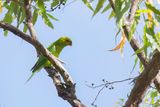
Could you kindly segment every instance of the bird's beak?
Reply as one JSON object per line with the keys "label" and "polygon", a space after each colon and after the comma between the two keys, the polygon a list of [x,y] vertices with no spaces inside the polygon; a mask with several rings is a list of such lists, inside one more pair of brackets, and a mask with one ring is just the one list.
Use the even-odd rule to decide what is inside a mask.
{"label": "bird's beak", "polygon": [[72,42],[70,42],[69,46],[72,46]]}

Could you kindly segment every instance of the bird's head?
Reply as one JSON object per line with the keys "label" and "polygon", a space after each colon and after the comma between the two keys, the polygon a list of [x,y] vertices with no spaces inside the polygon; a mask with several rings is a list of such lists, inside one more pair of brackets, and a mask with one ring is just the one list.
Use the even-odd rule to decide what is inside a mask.
{"label": "bird's head", "polygon": [[65,47],[66,46],[72,46],[72,42],[70,38],[65,36],[61,37],[57,40],[57,42],[58,44]]}

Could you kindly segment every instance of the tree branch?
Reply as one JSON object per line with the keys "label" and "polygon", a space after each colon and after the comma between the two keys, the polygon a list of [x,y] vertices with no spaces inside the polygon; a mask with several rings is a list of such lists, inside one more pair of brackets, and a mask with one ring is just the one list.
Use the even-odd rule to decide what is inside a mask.
{"label": "tree branch", "polygon": [[50,61],[59,72],[67,85],[72,86],[74,84],[72,79],[65,68],[62,66],[61,62],[58,61],[55,56],[54,56],[41,44],[38,40],[34,39],[29,35],[24,33],[15,27],[9,24],[4,22],[0,22],[0,27],[4,29],[5,30],[7,30],[11,32],[17,36],[21,38],[32,45],[33,46],[37,49],[39,49],[40,52]]}
{"label": "tree branch", "polygon": [[[138,3],[139,5],[139,0],[132,0],[132,2],[129,14],[126,20],[125,21],[125,26],[124,24],[123,29],[128,40],[129,40],[129,37],[130,27],[132,24],[134,20],[135,13],[137,9]],[[130,43],[130,44],[134,51],[136,51],[140,49],[141,47],[138,42],[135,38],[135,36],[133,35],[131,40]],[[141,52],[137,54],[137,55],[144,67],[146,67],[148,63],[148,60],[144,53],[145,52]]]}
{"label": "tree branch", "polygon": [[54,84],[55,85],[57,90],[58,96],[65,100],[67,100],[72,106],[73,107],[86,107],[84,104],[83,105],[79,99],[77,99],[75,92],[75,84],[70,87],[71,86],[66,86],[61,80],[60,75],[58,71],[52,67],[48,67],[48,68],[46,67],[45,69],[49,75],[52,79]]}
{"label": "tree branch", "polygon": [[[82,104],[80,100],[76,97],[75,90],[75,84],[74,84],[72,79],[65,68],[62,66],[61,62],[58,61],[56,57],[51,54],[40,42],[29,35],[24,33],[15,27],[9,24],[4,22],[0,22],[0,28],[2,28],[11,32],[17,36],[21,38],[32,45],[33,46],[37,49],[51,62],[54,67],[46,68],[45,69],[49,75],[52,79],[57,90],[59,96],[63,99],[68,101],[72,106],[73,107],[87,107],[83,104]],[[62,76],[64,83],[62,82],[60,78]]]}
{"label": "tree branch", "polygon": [[124,107],[139,107],[140,102],[141,103],[148,88],[155,78],[159,72],[160,68],[160,53],[157,49],[155,52],[155,53],[152,58],[148,65],[144,70],[138,77],[134,86],[127,101],[126,102]]}
{"label": "tree branch", "polygon": [[[30,34],[33,39],[34,39],[38,38],[36,36],[36,31],[33,25],[32,18],[31,4],[32,0],[25,0],[24,3],[24,8],[26,16],[26,20],[25,24],[26,24],[29,30]],[[38,52],[38,50],[36,47],[37,56],[39,56],[41,54],[39,50]]]}
{"label": "tree branch", "polygon": [[[131,95],[129,97],[125,107],[138,107],[139,104],[142,100],[143,96],[144,98],[144,93],[145,93],[147,88],[148,88],[152,81],[153,79],[157,90],[160,92],[160,80],[159,78],[160,76],[157,75],[158,71],[158,70],[154,69],[156,70],[152,72],[155,72],[155,76],[154,74],[152,75],[144,75],[144,73],[141,74],[136,81],[136,83],[133,89],[132,90]],[[139,0],[132,0],[131,9],[130,7],[130,12],[126,20],[125,21],[125,26],[123,26],[123,29],[125,33],[127,39],[129,40],[130,25],[133,23],[134,18],[137,7],[139,3]],[[145,52],[141,52],[137,54],[138,57],[142,64],[143,64],[145,71],[142,72],[150,72],[153,70],[146,70],[153,65],[147,63],[149,62],[148,60],[144,53]],[[137,40],[136,40],[134,35],[133,35],[130,41],[130,44],[133,50],[136,51],[140,49],[140,46]],[[110,0],[109,1],[110,3],[111,4],[114,1]],[[139,89],[142,87],[143,90]],[[139,79],[139,78],[143,78],[144,79]],[[115,10],[114,7],[113,10]],[[153,60],[152,58],[151,62]],[[110,1],[111,1],[112,1],[111,3]],[[153,66],[152,68],[154,68]],[[153,77],[155,78],[152,78]],[[146,82],[147,81],[149,82]],[[139,99],[139,102],[138,101]]]}
{"label": "tree branch", "polygon": [[160,93],[160,72],[159,72],[156,77],[154,81],[154,84],[158,92]]}
{"label": "tree branch", "polygon": [[[129,38],[130,26],[132,24],[134,17],[137,7],[134,7],[138,5],[138,1],[137,3],[138,0],[133,0],[133,3],[131,7],[129,16],[128,17],[125,21],[125,26],[123,26],[123,28],[125,35],[129,42]],[[136,51],[140,49],[141,48],[137,40],[136,40],[134,35],[133,35],[130,41],[130,44],[133,50]],[[145,52],[141,52],[137,54],[138,57],[141,62],[144,66],[145,68],[147,65],[148,61],[144,53]],[[109,0],[109,4],[110,3],[113,10],[114,11],[115,11],[115,7],[113,3],[114,3],[113,0]]]}
{"label": "tree branch", "polygon": [[[154,84],[155,84],[156,88],[160,92],[160,81],[159,81],[159,76],[157,75],[159,72],[158,71],[159,71],[159,69],[154,69],[155,71],[154,72],[155,72],[155,75],[152,74],[152,75],[148,75],[148,76],[147,75],[144,75],[142,74],[142,75],[140,75],[138,78],[144,78],[142,80],[140,79],[136,81],[136,83],[133,89],[132,90],[129,98],[128,98],[128,101],[126,102],[126,105],[125,105],[126,107],[132,107],[133,106],[133,107],[138,107],[139,103],[142,101],[143,98],[146,91],[149,85],[152,83],[152,80],[154,80]],[[139,0],[134,0],[132,1],[131,8],[130,8],[130,13],[129,13],[129,16],[127,18],[125,23],[127,25],[123,26],[123,29],[124,29],[126,35],[128,35],[129,38],[130,26],[132,23],[134,19],[135,13],[138,5],[140,1]],[[141,53],[137,54],[141,62],[146,70],[148,67],[151,67],[154,68],[151,64],[148,64],[148,61],[146,57],[144,57],[144,53],[141,52]],[[133,41],[131,40],[130,44],[131,44],[132,48],[134,49],[135,52],[137,49],[141,49],[138,47],[138,45],[137,45],[137,49],[136,49],[136,46],[134,47],[132,45],[138,44],[136,43],[136,41]],[[140,83],[142,83],[146,81],[148,81],[148,83],[146,82],[146,86],[143,87],[143,84]],[[150,72],[150,70],[147,70],[142,72]],[[140,91],[140,93],[138,91],[140,90],[140,88],[144,90]],[[152,60],[150,62],[152,62]],[[146,78],[145,76],[147,76]],[[144,79],[144,81],[142,81]],[[142,86],[143,88],[141,88]],[[157,67],[158,67],[158,64]],[[141,77],[144,76],[144,77]],[[156,51],[158,53],[158,52]],[[147,80],[147,79],[149,79]],[[137,94],[137,93],[139,93]],[[140,94],[138,95],[138,94]],[[157,54],[158,55],[158,54]],[[158,57],[158,56],[157,56]],[[156,61],[155,61],[156,62]],[[153,78],[152,78],[153,77]],[[140,85],[139,84],[140,84]],[[143,88],[144,88],[144,89]],[[137,100],[138,99],[138,100]],[[139,101],[138,101],[139,100]]]}
{"label": "tree branch", "polygon": [[26,17],[26,24],[29,30],[31,36],[35,39],[36,39],[36,32],[33,25],[32,20],[32,15],[31,8],[31,4],[32,0],[25,0],[24,2],[24,6]]}
{"label": "tree branch", "polygon": [[[97,94],[92,103],[91,104],[92,106],[97,107],[97,105],[95,103],[97,100],[99,96],[102,92],[104,89],[109,89],[110,90],[114,89],[114,86],[113,85],[118,83],[127,82],[125,81],[131,81],[132,79],[132,82],[136,79],[134,78],[129,78],[125,79],[116,81],[111,81],[113,82],[105,81],[103,78],[102,82],[104,83],[97,85],[93,84],[93,83],[90,85],[86,84],[86,86],[88,86],[90,88],[97,89],[98,87],[99,90]],[[99,88],[100,88],[101,89],[99,89]],[[131,82],[130,82],[130,83],[131,83]]]}

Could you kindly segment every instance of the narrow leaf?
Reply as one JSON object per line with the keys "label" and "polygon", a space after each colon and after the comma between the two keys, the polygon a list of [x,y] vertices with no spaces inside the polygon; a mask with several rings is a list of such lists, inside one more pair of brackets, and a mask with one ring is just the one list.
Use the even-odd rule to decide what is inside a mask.
{"label": "narrow leaf", "polygon": [[58,5],[59,4],[59,0],[54,0],[51,4],[51,6],[52,8]]}
{"label": "narrow leaf", "polygon": [[52,15],[48,13],[47,12],[47,16],[52,19],[56,21],[57,21],[59,20]]}
{"label": "narrow leaf", "polygon": [[33,13],[33,19],[32,20],[33,24],[35,24],[38,18],[38,10],[36,8]]}
{"label": "narrow leaf", "polygon": [[[153,20],[152,12],[153,11],[147,13],[147,14],[149,22],[148,21],[148,26],[150,29],[153,25],[152,19]],[[153,3],[149,2],[147,2],[151,4]]]}
{"label": "narrow leaf", "polygon": [[148,46],[143,46],[143,47],[135,51],[135,52],[132,56],[136,55],[146,49]]}
{"label": "narrow leaf", "polygon": [[134,64],[132,70],[130,74],[132,74],[132,73],[134,70],[136,66],[138,61],[138,57],[136,57],[134,61]]}
{"label": "narrow leaf", "polygon": [[96,9],[95,9],[92,17],[94,17],[100,10],[103,6],[106,0],[98,0],[98,5],[97,3]]}
{"label": "narrow leaf", "polygon": [[2,0],[0,0],[0,14],[2,11]]}
{"label": "narrow leaf", "polygon": [[122,34],[122,35],[120,43],[114,48],[108,51],[113,51],[120,50],[122,53],[122,50],[126,41],[126,37],[123,31]]}
{"label": "narrow leaf", "polygon": [[103,13],[110,9],[111,7],[110,3],[102,10],[102,14]]}
{"label": "narrow leaf", "polygon": [[53,29],[54,29],[54,27],[52,23],[46,15],[47,14],[42,14],[42,18],[43,18],[45,24],[49,27]]}
{"label": "narrow leaf", "polygon": [[82,0],[83,2],[90,10],[94,11],[94,10],[91,5],[88,1],[89,0]]}
{"label": "narrow leaf", "polygon": [[115,16],[115,12],[113,11],[112,11],[109,16],[108,18],[109,20]]}
{"label": "narrow leaf", "polygon": [[147,8],[154,12],[156,14],[160,15],[160,10],[158,9],[150,3],[148,2],[145,3]]}

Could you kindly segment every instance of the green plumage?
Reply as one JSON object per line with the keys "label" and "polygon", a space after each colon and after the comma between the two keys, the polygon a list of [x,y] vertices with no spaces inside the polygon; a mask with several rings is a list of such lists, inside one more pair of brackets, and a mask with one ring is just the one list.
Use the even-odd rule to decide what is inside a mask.
{"label": "green plumage", "polygon": [[[62,37],[60,38],[56,41],[54,42],[47,48],[51,53],[52,54],[57,57],[59,57],[59,55],[64,47],[71,45],[70,46],[72,45],[72,42],[70,38],[66,37]],[[42,68],[47,67],[51,67],[52,64],[51,64],[49,60],[46,59],[48,58],[44,57],[46,56],[40,55],[36,63],[32,68],[32,70],[31,68],[32,74],[27,81],[27,82],[33,77],[35,73],[41,70]]]}

